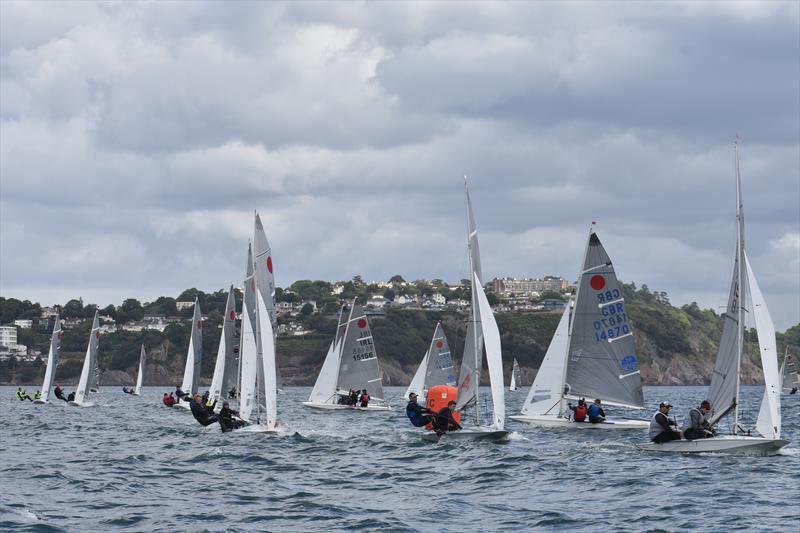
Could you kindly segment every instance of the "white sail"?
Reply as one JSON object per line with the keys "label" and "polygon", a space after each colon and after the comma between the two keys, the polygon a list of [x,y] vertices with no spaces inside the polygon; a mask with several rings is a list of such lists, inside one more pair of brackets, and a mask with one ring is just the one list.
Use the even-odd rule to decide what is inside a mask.
{"label": "white sail", "polygon": [[[253,248],[254,254],[254,268],[256,275],[256,284],[263,300],[270,319],[273,333],[273,340],[277,345],[277,314],[276,309],[274,269],[271,248],[263,224],[257,212],[255,215]],[[277,374],[277,381],[279,390],[283,387],[282,378],[278,367]]]}
{"label": "white sail", "polygon": [[520,374],[520,367],[515,357],[512,363],[512,369],[510,378],[509,391],[517,391],[519,387],[518,383]]}
{"label": "white sail", "polygon": [[223,399],[227,397],[228,392],[233,385],[233,378],[235,370],[233,367],[234,361],[235,306],[233,288],[231,284],[228,295],[225,312],[223,320],[222,329],[211,386],[209,390],[209,400],[212,402],[218,401],[220,404]]}
{"label": "white sail", "polygon": [[557,328],[538,371],[521,411],[523,415],[559,414],[563,384],[563,378],[568,347],[568,340],[570,305],[567,305],[558,324]]}
{"label": "white sail", "polygon": [[91,376],[95,374],[95,370],[94,366],[96,359],[97,348],[100,336],[98,312],[96,311],[94,317],[90,333],[89,340],[83,366],[75,396],[75,403],[82,404],[86,401],[89,393],[89,384]]}
{"label": "white sail", "polygon": [[42,387],[40,401],[43,403],[48,401],[50,392],[55,379],[56,368],[58,363],[60,343],[63,332],[62,332],[60,316],[57,314],[51,336],[51,341],[49,350],[46,370]]}
{"label": "white sail", "polygon": [[143,344],[141,347],[140,354],[139,368],[137,378],[136,385],[133,393],[140,396],[142,387],[146,364],[146,352]]}
{"label": "white sail", "polygon": [[341,341],[337,342],[335,345],[333,340],[330,345],[322,366],[308,401],[314,403],[336,403],[336,386],[338,375],[339,360],[341,348]]}
{"label": "white sail", "polygon": [[500,430],[504,429],[505,413],[504,386],[502,366],[502,357],[499,331],[492,311],[476,273],[473,276],[473,280],[478,286],[477,297],[484,338],[486,353],[486,357],[492,395],[493,413],[492,425],[495,429]]}
{"label": "white sail", "polygon": [[255,332],[251,321],[245,310],[242,317],[241,343],[240,350],[240,366],[241,370],[240,385],[239,412],[242,419],[249,422],[253,422],[257,413],[257,399],[256,395],[257,377],[257,345]]}
{"label": "white sail", "polygon": [[199,392],[199,381],[201,372],[202,354],[202,326],[201,313],[198,301],[196,297],[194,308],[194,312],[191,327],[190,340],[181,390],[188,394],[193,395]]}
{"label": "white sail", "polygon": [[428,392],[424,390],[425,378],[430,351],[428,350],[425,354],[412,379],[405,393],[404,397],[407,399],[412,392],[418,395],[423,399],[425,398],[425,393]]}
{"label": "white sail", "polygon": [[787,394],[791,394],[794,389],[796,394],[798,388],[800,388],[800,373],[799,373],[795,357],[788,352],[788,345],[786,348],[784,359],[780,369],[782,393]]}
{"label": "white sail", "polygon": [[756,428],[762,436],[775,439],[780,438],[781,430],[780,395],[781,391],[780,378],[777,362],[777,353],[775,331],[774,325],[762,293],[753,273],[746,252],[744,258],[746,267],[749,292],[751,296],[752,308],[757,330],[763,372],[765,383],[765,389],[756,424]]}
{"label": "white sail", "polygon": [[262,402],[264,409],[263,417],[259,415],[259,423],[271,429],[277,428],[277,400],[276,359],[275,347],[272,326],[269,314],[260,293],[256,291],[256,309],[258,320],[258,330],[256,335],[262,366],[259,370],[259,376],[263,382],[263,389],[264,397]]}

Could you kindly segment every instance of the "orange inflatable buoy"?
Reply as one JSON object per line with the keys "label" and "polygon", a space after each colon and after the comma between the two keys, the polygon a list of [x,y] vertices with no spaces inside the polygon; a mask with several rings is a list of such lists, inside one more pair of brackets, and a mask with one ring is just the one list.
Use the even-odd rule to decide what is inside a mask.
{"label": "orange inflatable buoy", "polygon": [[[455,387],[444,385],[438,385],[430,388],[427,393],[426,406],[435,413],[437,413],[451,401],[457,401],[457,390]],[[461,418],[461,412],[454,412],[453,418],[460,424]],[[430,423],[426,425],[426,429],[431,429],[432,425]]]}

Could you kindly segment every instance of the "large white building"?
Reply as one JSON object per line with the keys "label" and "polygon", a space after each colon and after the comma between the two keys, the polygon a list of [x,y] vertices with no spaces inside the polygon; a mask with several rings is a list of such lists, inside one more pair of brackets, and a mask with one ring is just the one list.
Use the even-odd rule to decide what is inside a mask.
{"label": "large white building", "polygon": [[16,346],[17,342],[17,326],[0,326],[0,345],[5,346],[11,348]]}
{"label": "large white building", "polygon": [[506,277],[504,278],[494,278],[492,283],[494,292],[506,295],[513,294],[517,296],[532,295],[531,293],[541,293],[550,291],[560,293],[570,286],[566,278],[553,276],[546,276],[541,279],[519,279]]}

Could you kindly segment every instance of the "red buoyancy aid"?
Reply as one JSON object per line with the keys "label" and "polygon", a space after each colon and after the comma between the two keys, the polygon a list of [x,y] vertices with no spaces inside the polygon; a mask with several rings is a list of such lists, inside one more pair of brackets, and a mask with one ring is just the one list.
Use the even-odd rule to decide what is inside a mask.
{"label": "red buoyancy aid", "polygon": [[361,397],[361,402],[364,403],[368,403],[370,399],[370,396],[367,394],[363,394]]}
{"label": "red buoyancy aid", "polygon": [[575,409],[575,414],[574,418],[576,422],[581,422],[585,421],[587,412],[587,409],[585,405],[578,405]]}

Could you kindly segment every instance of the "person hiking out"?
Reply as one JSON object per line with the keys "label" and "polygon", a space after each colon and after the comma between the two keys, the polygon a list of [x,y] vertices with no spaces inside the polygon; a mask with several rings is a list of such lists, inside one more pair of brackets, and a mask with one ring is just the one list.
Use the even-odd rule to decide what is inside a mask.
{"label": "person hiking out", "polygon": [[669,411],[672,405],[667,402],[661,402],[658,409],[654,414],[651,420],[649,430],[649,438],[655,443],[662,443],[681,439],[683,433],[673,430],[671,426],[677,426],[676,422],[668,418]]}
{"label": "person hiking out", "polygon": [[587,414],[591,423],[600,423],[605,421],[605,413],[601,406],[601,399],[595,399],[593,403],[588,407]]}
{"label": "person hiking out", "polygon": [[411,393],[409,396],[409,401],[406,407],[406,414],[414,427],[424,427],[429,423],[433,423],[435,417],[434,417],[433,413],[429,408],[420,406],[417,401],[418,397],[417,393]]}

